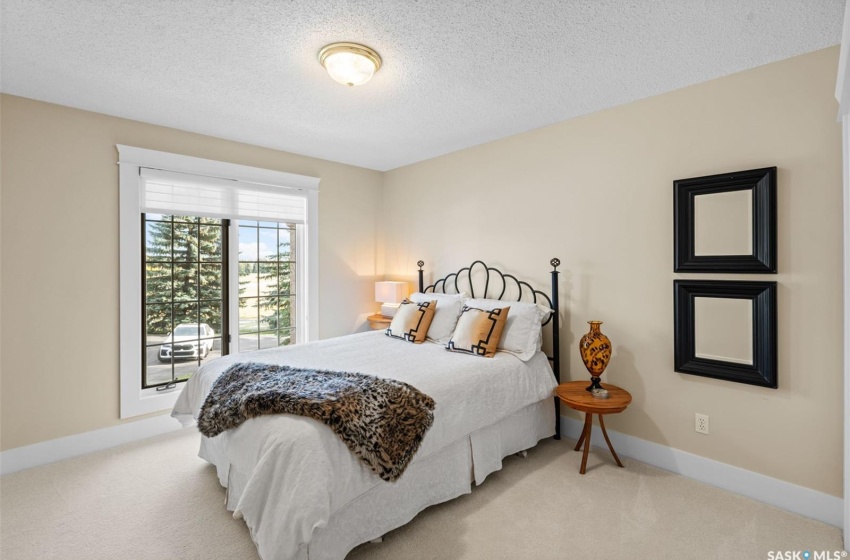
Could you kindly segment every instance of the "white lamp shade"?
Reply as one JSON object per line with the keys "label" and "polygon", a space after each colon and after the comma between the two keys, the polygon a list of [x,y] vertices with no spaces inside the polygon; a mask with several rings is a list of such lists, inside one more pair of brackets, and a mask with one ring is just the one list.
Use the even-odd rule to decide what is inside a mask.
{"label": "white lamp shade", "polygon": [[408,294],[408,286],[406,282],[387,281],[375,282],[375,301],[381,303],[401,303]]}

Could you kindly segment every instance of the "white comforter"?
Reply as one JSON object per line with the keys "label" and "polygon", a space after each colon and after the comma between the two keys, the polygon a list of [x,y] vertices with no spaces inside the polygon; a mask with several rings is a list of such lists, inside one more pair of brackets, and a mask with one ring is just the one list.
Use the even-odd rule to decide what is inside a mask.
{"label": "white comforter", "polygon": [[[432,397],[436,403],[434,424],[426,435],[414,461],[422,459],[465,436],[490,425],[526,406],[550,396],[556,383],[545,355],[539,353],[526,363],[505,352],[488,359],[450,352],[432,342],[416,345],[392,339],[379,332],[369,332],[305,344],[227,356],[208,362],[187,382],[171,415],[184,421],[197,415],[214,381],[233,363],[250,361],[363,373],[407,382]],[[299,550],[309,545],[313,531],[326,525],[331,514],[358,496],[379,484],[387,484],[365,466],[329,428],[310,418],[282,414],[255,418],[214,438],[223,438],[230,467],[244,474],[248,480],[233,515],[244,517],[261,556],[264,560],[296,558]]]}

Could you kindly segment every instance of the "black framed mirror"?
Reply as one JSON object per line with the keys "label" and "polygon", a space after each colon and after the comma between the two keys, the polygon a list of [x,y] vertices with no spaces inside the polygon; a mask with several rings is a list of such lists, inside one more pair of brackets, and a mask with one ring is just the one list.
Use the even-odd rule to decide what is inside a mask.
{"label": "black framed mirror", "polygon": [[674,181],[674,272],[776,273],[777,167],[770,167]]}
{"label": "black framed mirror", "polygon": [[777,282],[688,280],[674,280],[674,370],[679,372],[777,389]]}

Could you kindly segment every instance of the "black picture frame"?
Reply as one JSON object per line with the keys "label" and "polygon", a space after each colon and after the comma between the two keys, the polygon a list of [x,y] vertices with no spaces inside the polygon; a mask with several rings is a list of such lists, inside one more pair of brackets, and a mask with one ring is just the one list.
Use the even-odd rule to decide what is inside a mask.
{"label": "black picture frame", "polygon": [[[774,389],[778,388],[777,369],[777,283],[770,281],[724,281],[702,280],[674,280],[674,370],[678,372],[766,387]],[[753,306],[753,365],[696,357],[695,320],[695,300],[699,297],[734,299],[749,299]]]}
{"label": "black picture frame", "polygon": [[[777,269],[777,167],[763,168],[674,181],[674,271],[684,273],[694,272],[713,273],[776,273]],[[753,250],[751,255],[695,255],[695,196],[735,191],[752,190],[752,210],[752,244]]]}

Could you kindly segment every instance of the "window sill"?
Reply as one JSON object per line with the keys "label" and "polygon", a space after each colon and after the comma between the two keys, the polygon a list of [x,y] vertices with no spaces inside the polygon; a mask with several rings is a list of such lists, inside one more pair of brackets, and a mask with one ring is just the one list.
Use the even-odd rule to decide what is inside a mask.
{"label": "window sill", "polygon": [[185,384],[181,383],[174,388],[161,391],[157,391],[154,388],[137,391],[135,395],[122,395],[120,415],[120,418],[123,419],[155,412],[170,410],[174,405]]}

